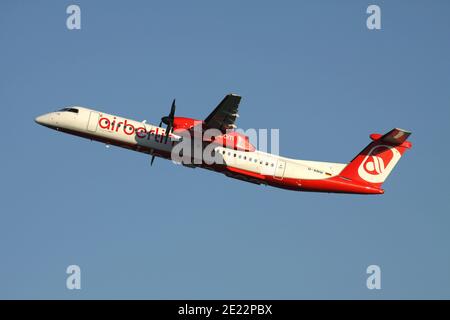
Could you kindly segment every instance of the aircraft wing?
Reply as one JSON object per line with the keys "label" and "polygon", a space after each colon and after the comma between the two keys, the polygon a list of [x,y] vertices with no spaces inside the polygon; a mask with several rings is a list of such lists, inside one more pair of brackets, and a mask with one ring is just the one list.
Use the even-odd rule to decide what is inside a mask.
{"label": "aircraft wing", "polygon": [[207,129],[215,128],[225,133],[227,129],[231,129],[236,128],[235,123],[236,119],[239,115],[238,114],[238,108],[241,98],[240,96],[233,94],[228,94],[219,104],[214,110],[204,121],[205,125]]}

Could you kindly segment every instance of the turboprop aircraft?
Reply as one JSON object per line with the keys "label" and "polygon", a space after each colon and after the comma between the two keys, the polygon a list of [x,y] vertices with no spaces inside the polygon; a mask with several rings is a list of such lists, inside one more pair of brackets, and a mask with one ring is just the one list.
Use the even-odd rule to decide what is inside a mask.
{"label": "turboprop aircraft", "polygon": [[[383,194],[382,185],[402,156],[412,145],[407,139],[411,133],[403,129],[395,128],[385,134],[370,134],[371,142],[348,163],[338,163],[292,159],[256,150],[250,142],[249,137],[236,131],[235,122],[238,116],[238,109],[241,97],[234,94],[228,94],[205,120],[175,116],[176,107],[174,99],[169,115],[162,117],[158,126],[125,118],[78,106],[68,107],[39,116],[34,120],[39,124],[66,133],[148,154],[151,156],[151,165],[156,157],[174,160],[174,150],[187,140],[191,133],[200,132],[201,150],[209,149],[214,161],[190,161],[194,156],[189,155],[187,161],[185,156],[178,162],[188,167],[209,169],[233,178],[257,184],[262,184],[290,190],[337,193],[372,194]],[[215,132],[207,136],[201,134],[209,131]],[[164,122],[166,128],[161,127]]]}

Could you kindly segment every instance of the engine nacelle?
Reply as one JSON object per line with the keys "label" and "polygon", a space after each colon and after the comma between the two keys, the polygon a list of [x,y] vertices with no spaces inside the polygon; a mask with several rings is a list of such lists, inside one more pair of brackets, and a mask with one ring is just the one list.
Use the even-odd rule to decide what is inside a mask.
{"label": "engine nacelle", "polygon": [[[249,142],[249,138],[242,134],[233,131],[228,133],[219,135],[205,141],[209,142],[213,142],[217,144],[228,148],[237,150],[244,151],[252,152],[256,150],[254,146]],[[203,126],[203,121],[191,118],[181,117],[174,117],[173,126],[173,130],[176,134],[176,131],[191,130],[194,126],[201,125]]]}
{"label": "engine nacelle", "polygon": [[253,152],[255,151],[255,147],[249,142],[249,138],[248,137],[237,132],[229,132],[231,133],[224,134],[213,138],[214,143],[228,148],[242,151]]}
{"label": "engine nacelle", "polygon": [[203,123],[203,121],[191,118],[181,117],[174,117],[173,128],[174,131],[179,130],[188,130],[192,129],[193,126],[198,124]]}

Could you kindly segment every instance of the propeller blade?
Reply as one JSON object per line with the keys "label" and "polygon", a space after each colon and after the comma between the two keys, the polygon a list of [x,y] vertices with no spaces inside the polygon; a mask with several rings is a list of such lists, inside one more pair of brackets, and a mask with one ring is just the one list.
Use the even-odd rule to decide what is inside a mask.
{"label": "propeller blade", "polygon": [[168,137],[171,132],[172,128],[171,126],[167,126],[165,134],[165,143],[167,143]]}
{"label": "propeller blade", "polygon": [[174,99],[171,106],[171,110],[169,116],[170,119],[171,117],[172,121],[175,113],[176,108],[176,104],[175,103],[176,99]]}
{"label": "propeller blade", "polygon": [[153,163],[155,158],[155,155],[153,155],[151,159],[151,167]]}
{"label": "propeller blade", "polygon": [[165,116],[161,118],[161,122],[169,126],[173,126],[174,117],[176,109],[175,98],[172,103],[170,112],[168,116]]}
{"label": "propeller blade", "polygon": [[168,138],[173,128],[174,123],[174,119],[176,108],[176,99],[173,99],[170,112],[168,116],[165,116],[161,118],[161,122],[167,125],[165,133],[165,143],[167,143]]}

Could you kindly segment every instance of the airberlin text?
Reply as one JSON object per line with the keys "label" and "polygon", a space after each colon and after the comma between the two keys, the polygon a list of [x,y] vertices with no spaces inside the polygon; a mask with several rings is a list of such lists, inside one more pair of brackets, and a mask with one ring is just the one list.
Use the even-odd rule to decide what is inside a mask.
{"label": "airberlin text", "polygon": [[[125,134],[130,136],[134,134],[139,138],[143,139],[147,137],[148,140],[153,135],[160,135],[165,134],[165,130],[160,128],[156,128],[155,130],[151,130],[147,132],[146,126],[137,127],[137,128],[126,119],[123,121],[117,121],[115,116],[112,121],[106,117],[102,117],[99,121],[100,128],[111,131],[115,132],[119,132],[120,129]],[[172,133],[168,136],[172,137]]]}

